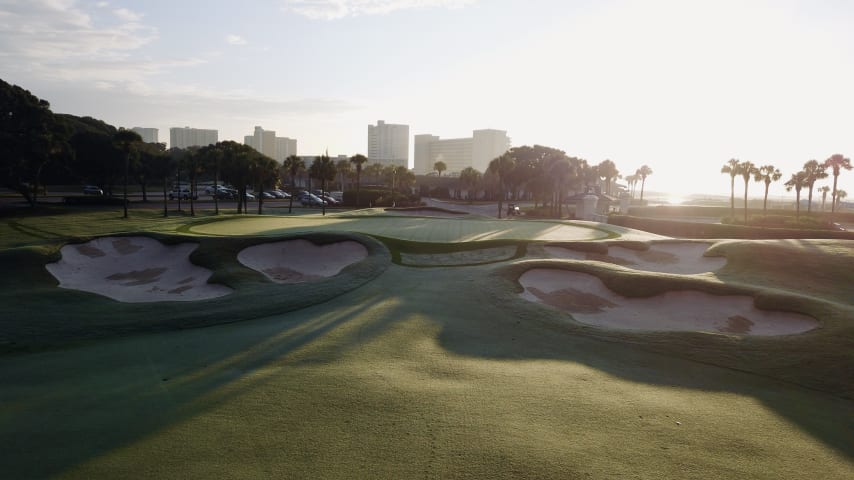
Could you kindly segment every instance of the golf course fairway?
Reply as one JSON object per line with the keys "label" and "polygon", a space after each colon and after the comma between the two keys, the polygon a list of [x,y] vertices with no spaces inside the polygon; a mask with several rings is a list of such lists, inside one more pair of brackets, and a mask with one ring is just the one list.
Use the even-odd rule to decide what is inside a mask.
{"label": "golf course fairway", "polygon": [[[851,296],[854,244],[844,241],[709,241],[708,255],[727,260],[685,275],[609,263],[607,253],[641,248],[663,237],[601,224],[513,220],[367,216],[307,216],[185,217],[158,224],[152,214],[122,223],[102,220],[106,213],[68,213],[38,231],[31,218],[6,218],[0,225],[0,264],[8,274],[0,282],[0,347],[0,462],[3,478],[402,478],[677,478],[850,479],[854,473],[854,302]],[[598,276],[611,290],[628,297],[652,297],[668,290],[701,290],[710,294],[751,296],[760,308],[793,311],[815,318],[819,327],[801,334],[767,337],[700,332],[631,332],[597,328],[577,322],[563,310],[525,300],[518,280],[526,271],[545,268],[570,270]],[[230,295],[193,302],[126,303],[92,293],[62,289],[45,266],[61,259],[61,247],[112,235],[147,236],[169,245],[198,242],[190,261],[213,272],[210,282],[234,289]],[[319,245],[359,241],[368,255],[331,276],[300,284],[278,284],[236,261],[241,252],[267,242],[303,240]],[[599,252],[598,260],[559,258],[548,255],[549,242]],[[430,256],[458,261],[456,266],[430,266]],[[404,254],[422,259],[417,267],[394,261]],[[109,319],[128,319],[121,329],[110,329]]]}

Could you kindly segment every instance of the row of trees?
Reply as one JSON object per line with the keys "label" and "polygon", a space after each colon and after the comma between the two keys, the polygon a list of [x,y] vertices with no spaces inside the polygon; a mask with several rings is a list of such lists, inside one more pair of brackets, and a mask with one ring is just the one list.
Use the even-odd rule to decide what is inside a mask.
{"label": "row of trees", "polygon": [[[312,179],[319,180],[322,190],[337,178],[343,190],[346,179],[356,176],[357,192],[363,176],[372,181],[403,189],[414,186],[414,176],[404,168],[374,164],[366,165],[367,159],[362,154],[335,163],[326,155],[316,157],[308,167],[299,157],[292,156],[281,169],[275,161],[248,146],[229,141],[207,146],[167,150],[163,143],[143,143],[135,132],[116,128],[97,119],[52,113],[48,102],[37,98],[28,91],[0,80],[0,175],[0,184],[19,193],[32,205],[36,204],[40,184],[91,183],[101,185],[109,196],[115,196],[115,186],[123,186],[122,194],[126,201],[128,185],[132,183],[139,186],[144,201],[148,200],[149,190],[152,185],[162,186],[164,214],[168,214],[166,201],[171,184],[188,181],[191,189],[190,213],[195,214],[194,198],[197,194],[197,183],[202,178],[213,179],[214,184],[230,183],[238,189],[238,213],[247,212],[246,191],[249,185],[259,192],[276,185],[280,178],[289,178],[294,186],[296,178],[307,179],[310,190]],[[259,196],[258,211],[263,209],[263,196]],[[216,213],[220,212],[218,198],[214,195]]]}
{"label": "row of trees", "polygon": [[[823,186],[818,190],[822,192],[822,211],[824,207],[827,193],[832,191],[831,214],[834,213],[841,199],[847,196],[846,191],[837,189],[837,180],[842,170],[852,170],[851,160],[840,154],[834,154],[823,162],[812,159],[806,162],[801,170],[792,174],[790,179],[784,183],[787,191],[796,190],[796,218],[799,218],[801,192],[805,187],[808,192],[808,213],[811,213],[812,200],[816,182],[829,176],[828,169],[833,173],[833,187]],[[748,186],[751,179],[763,183],[765,187],[763,205],[763,216],[767,211],[767,201],[769,188],[772,182],[779,181],[783,176],[782,172],[772,164],[759,166],[749,161],[742,161],[732,158],[721,169],[721,173],[728,174],[731,178],[731,218],[735,218],[735,208],[734,193],[736,177],[742,177],[744,184],[744,223],[747,224],[747,204]]]}
{"label": "row of trees", "polygon": [[[502,213],[502,203],[508,196],[513,199],[518,199],[521,191],[526,192],[534,202],[536,208],[539,203],[550,208],[550,215],[562,216],[562,207],[568,191],[582,192],[591,190],[591,185],[598,184],[600,180],[604,181],[605,193],[610,195],[613,180],[621,178],[620,173],[613,161],[607,159],[594,166],[583,159],[566,155],[564,151],[550,147],[535,145],[515,147],[490,162],[486,173],[495,176],[497,181],[499,219]],[[652,174],[652,169],[644,164],[632,177],[632,187],[639,179],[641,183],[641,201],[646,178]],[[460,184],[469,187],[474,184],[481,174],[473,169],[467,169],[460,173]]]}

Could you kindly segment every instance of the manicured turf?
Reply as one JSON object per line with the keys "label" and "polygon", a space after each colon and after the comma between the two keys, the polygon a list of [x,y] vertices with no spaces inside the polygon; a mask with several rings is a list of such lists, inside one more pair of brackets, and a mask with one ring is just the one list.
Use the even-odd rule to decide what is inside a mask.
{"label": "manicured turf", "polygon": [[[255,224],[252,238],[198,238],[202,252],[194,261],[222,271],[219,278],[246,290],[237,307],[252,318],[231,324],[158,333],[139,333],[28,353],[7,353],[0,358],[0,376],[3,380],[0,415],[0,462],[4,478],[607,478],[849,478],[854,468],[854,399],[843,394],[853,384],[851,290],[852,243],[776,243],[732,242],[714,248],[733,262],[718,273],[684,279],[600,264],[527,258],[477,266],[413,268],[381,262],[381,271],[355,288],[346,288],[305,308],[280,313],[257,306],[263,296],[297,296],[292,286],[269,286],[228,258],[241,246],[274,239],[281,226],[257,227],[276,218],[215,221],[181,218],[159,224],[154,217],[121,222],[91,214],[37,218],[11,218],[1,228],[0,264],[26,281],[16,292],[38,291],[51,301],[14,312],[15,321],[27,323],[57,310],[92,307],[108,313],[115,306],[72,291],[52,298],[50,280],[38,270],[66,238],[139,231],[202,234],[202,229]],[[593,271],[626,295],[641,295],[686,284],[714,290],[754,292],[763,301],[825,315],[823,330],[777,342],[706,334],[629,335],[580,326],[560,312],[519,299],[513,277],[520,270],[539,263]],[[483,226],[431,227],[432,219],[368,218],[350,223],[352,230],[377,236],[391,252],[437,253],[459,251],[437,242],[461,242]],[[290,233],[346,230],[340,219],[284,230]],[[543,226],[514,221],[487,223],[519,225],[502,240],[516,245],[521,231],[543,232]],[[202,318],[216,309],[208,304],[174,306],[184,315],[192,311]],[[837,379],[803,386],[810,373]],[[393,254],[377,247],[373,257]],[[7,314],[12,296],[0,303]]]}
{"label": "manicured turf", "polygon": [[258,217],[231,218],[189,227],[189,233],[208,235],[279,235],[310,231],[339,232],[357,232],[372,235],[413,241],[435,243],[451,243],[496,240],[527,240],[554,241],[595,240],[609,238],[609,232],[590,227],[557,222],[545,222],[503,221],[478,219],[436,218],[392,216],[361,217],[333,216],[322,217],[318,216],[280,217],[264,216]]}

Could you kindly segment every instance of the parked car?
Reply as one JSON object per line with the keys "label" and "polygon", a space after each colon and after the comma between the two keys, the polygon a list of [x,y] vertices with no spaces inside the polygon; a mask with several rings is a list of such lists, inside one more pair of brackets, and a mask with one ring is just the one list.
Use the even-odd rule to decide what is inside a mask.
{"label": "parked car", "polygon": [[322,195],[318,197],[325,201],[326,201],[327,204],[331,206],[335,206],[339,204],[340,202],[328,195]]}
{"label": "parked car", "polygon": [[256,196],[248,192],[246,192],[245,195],[246,200],[256,200]]}
{"label": "parked car", "polygon": [[327,204],[326,202],[317,196],[306,192],[306,195],[301,197],[300,201],[303,206],[323,206]]}
{"label": "parked car", "polygon": [[192,197],[194,200],[198,199],[198,195],[193,195],[189,188],[183,187],[178,188],[176,187],[171,190],[168,195],[169,200],[173,200],[179,198],[184,200],[188,200]]}
{"label": "parked car", "polygon": [[280,198],[273,193],[269,191],[262,191],[260,195],[264,199],[276,199]]}
{"label": "parked car", "polygon": [[279,189],[275,189],[270,192],[278,196],[278,198],[287,199],[288,199],[292,196],[290,194],[286,192]]}
{"label": "parked car", "polygon": [[102,189],[97,186],[91,185],[87,185],[83,187],[83,194],[88,195],[96,195],[100,196],[104,195],[104,193]]}

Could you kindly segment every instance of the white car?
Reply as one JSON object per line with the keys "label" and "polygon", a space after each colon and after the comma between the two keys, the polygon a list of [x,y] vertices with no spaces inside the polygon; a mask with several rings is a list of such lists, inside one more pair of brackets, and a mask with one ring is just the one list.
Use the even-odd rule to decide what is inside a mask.
{"label": "white car", "polygon": [[168,197],[171,200],[178,198],[185,200],[190,199],[191,195],[194,200],[199,197],[196,195],[192,195],[191,189],[184,187],[179,188],[174,188],[169,192]]}

